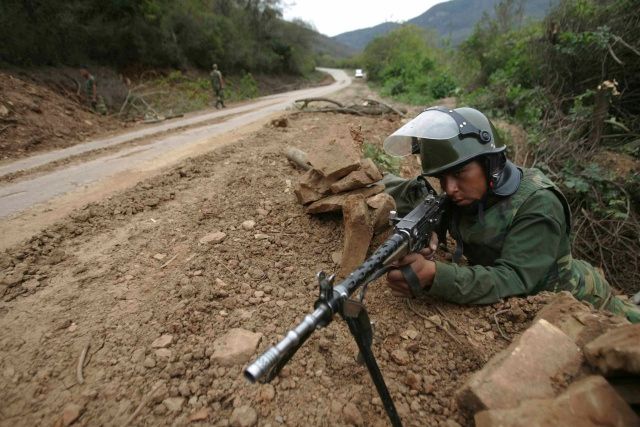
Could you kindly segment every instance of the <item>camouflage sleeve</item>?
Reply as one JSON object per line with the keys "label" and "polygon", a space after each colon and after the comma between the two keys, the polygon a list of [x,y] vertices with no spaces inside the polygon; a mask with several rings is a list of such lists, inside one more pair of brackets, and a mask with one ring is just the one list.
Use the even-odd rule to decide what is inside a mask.
{"label": "camouflage sleeve", "polygon": [[436,261],[436,273],[433,284],[428,293],[452,302],[464,304],[490,304],[508,296],[532,294],[537,291],[536,286],[542,282],[555,264],[561,249],[561,241],[565,228],[565,218],[562,204],[550,191],[542,190],[535,193],[521,206],[508,232],[500,255],[493,266],[462,266]]}
{"label": "camouflage sleeve", "polygon": [[406,179],[388,173],[384,175],[382,182],[385,186],[385,192],[394,198],[396,205],[396,209],[399,215],[403,216],[410,212],[429,192],[424,182],[420,178]]}

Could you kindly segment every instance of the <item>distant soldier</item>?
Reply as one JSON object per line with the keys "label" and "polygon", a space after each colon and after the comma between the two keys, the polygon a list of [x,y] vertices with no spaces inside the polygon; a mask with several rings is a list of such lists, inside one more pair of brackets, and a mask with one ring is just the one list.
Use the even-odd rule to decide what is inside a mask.
{"label": "distant soldier", "polygon": [[[96,111],[98,102],[96,82],[94,76],[90,74],[86,66],[82,66],[80,69],[80,73],[85,80],[83,87],[84,91],[84,98],[86,103],[90,106],[93,111]],[[80,88],[77,93],[80,94]]]}
{"label": "distant soldier", "polygon": [[218,69],[217,64],[213,64],[212,70],[210,76],[212,87],[216,97],[216,108],[219,109],[220,107],[225,108],[224,101],[224,89],[225,85],[224,80],[221,73]]}

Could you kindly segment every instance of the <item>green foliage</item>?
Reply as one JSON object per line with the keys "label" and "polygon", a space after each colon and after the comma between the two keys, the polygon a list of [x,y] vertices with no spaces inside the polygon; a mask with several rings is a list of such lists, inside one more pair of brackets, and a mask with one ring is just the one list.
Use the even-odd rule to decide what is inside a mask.
{"label": "green foliage", "polygon": [[389,172],[393,174],[398,174],[400,169],[401,162],[400,158],[391,156],[385,153],[383,149],[376,145],[368,143],[364,143],[362,149],[363,147],[363,153],[366,158],[370,158],[381,170],[385,172]]}
{"label": "green foliage", "polygon": [[405,25],[381,37],[374,39],[365,49],[360,60],[368,74],[369,80],[381,86],[383,95],[391,96],[409,103],[422,104],[451,95],[455,90],[457,86],[452,76],[438,66],[440,53],[435,47],[429,45],[427,34],[420,28],[410,25]]}
{"label": "green foliage", "polygon": [[627,195],[623,188],[615,183],[612,175],[593,162],[582,166],[573,161],[568,161],[562,171],[559,182],[564,188],[566,195],[574,202],[594,213],[600,219],[624,220],[628,218],[628,200]]}
{"label": "green foliage", "polygon": [[133,1],[111,0],[57,0],[37,1],[7,0],[0,3],[0,61],[20,65],[78,64],[85,62],[121,67],[180,67],[193,66],[208,70],[215,61],[227,74],[244,71],[267,73],[284,73],[302,75],[314,69],[314,62],[310,47],[310,33],[307,29],[281,19],[278,0],[149,0]]}

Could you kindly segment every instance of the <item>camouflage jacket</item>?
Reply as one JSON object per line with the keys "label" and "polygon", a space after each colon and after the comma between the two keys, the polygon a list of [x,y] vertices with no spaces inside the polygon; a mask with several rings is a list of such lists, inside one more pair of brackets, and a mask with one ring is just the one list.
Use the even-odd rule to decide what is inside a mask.
{"label": "camouflage jacket", "polygon": [[[597,307],[605,307],[611,297],[609,286],[600,273],[587,263],[572,258],[570,240],[570,211],[564,196],[550,180],[537,169],[524,169],[522,181],[516,193],[507,197],[492,197],[488,199],[483,214],[454,208],[447,225],[450,233],[455,238],[469,262],[468,266],[437,261],[434,282],[427,293],[455,303],[489,304],[508,296],[533,294],[545,290],[553,291],[568,290],[578,298],[589,301]],[[396,199],[399,213],[404,214],[419,200],[425,191],[418,181],[385,176],[386,191]]]}

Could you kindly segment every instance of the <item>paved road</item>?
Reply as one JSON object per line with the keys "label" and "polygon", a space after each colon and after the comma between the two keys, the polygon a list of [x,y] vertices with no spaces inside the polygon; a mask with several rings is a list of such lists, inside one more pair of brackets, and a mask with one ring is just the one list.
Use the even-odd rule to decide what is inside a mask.
{"label": "paved road", "polygon": [[[86,189],[111,177],[133,171],[147,171],[166,166],[184,158],[198,146],[215,146],[215,139],[226,133],[265,119],[277,112],[286,109],[298,98],[325,96],[349,85],[351,80],[344,71],[332,69],[320,69],[331,74],[336,81],[331,85],[283,93],[261,98],[252,103],[237,107],[191,117],[109,138],[89,142],[72,147],[43,154],[9,164],[0,168],[0,175],[23,169],[28,169],[61,159],[100,148],[123,144],[122,150],[86,162],[72,165],[29,179],[0,186],[0,218],[11,216],[35,205],[78,189]],[[147,137],[185,126],[193,126],[186,130],[159,137],[156,141],[143,145],[128,147],[122,143],[143,137]],[[206,122],[231,115],[229,119],[213,124],[198,126],[196,124]]]}

